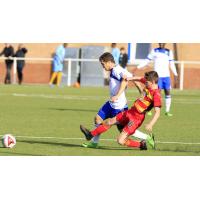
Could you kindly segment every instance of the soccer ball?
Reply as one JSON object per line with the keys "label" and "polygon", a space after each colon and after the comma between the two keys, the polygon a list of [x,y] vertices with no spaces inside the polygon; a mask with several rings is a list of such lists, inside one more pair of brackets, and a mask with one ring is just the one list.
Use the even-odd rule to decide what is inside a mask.
{"label": "soccer ball", "polygon": [[15,137],[10,134],[7,134],[3,136],[2,141],[4,147],[7,148],[12,148],[16,145],[16,141]]}

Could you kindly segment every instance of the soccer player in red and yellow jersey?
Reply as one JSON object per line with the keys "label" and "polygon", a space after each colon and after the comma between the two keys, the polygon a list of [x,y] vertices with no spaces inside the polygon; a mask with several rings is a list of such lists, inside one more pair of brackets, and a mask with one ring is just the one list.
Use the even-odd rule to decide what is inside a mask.
{"label": "soccer player in red and yellow jersey", "polygon": [[161,103],[161,94],[158,88],[158,80],[159,78],[157,72],[152,71],[145,73],[144,78],[134,77],[128,78],[124,78],[128,81],[132,80],[133,81],[140,82],[143,87],[143,91],[142,96],[135,101],[131,109],[120,113],[115,117],[106,120],[98,127],[94,130],[90,131],[81,125],[80,128],[84,134],[87,140],[91,140],[94,136],[99,135],[111,128],[112,125],[119,124],[124,127],[117,140],[120,145],[136,148],[140,148],[142,150],[147,150],[146,140],[138,141],[129,138],[129,136],[133,135],[136,131],[142,124],[145,118],[145,114],[153,108],[154,108],[155,112],[150,122],[144,126],[146,130],[151,132],[160,115]]}

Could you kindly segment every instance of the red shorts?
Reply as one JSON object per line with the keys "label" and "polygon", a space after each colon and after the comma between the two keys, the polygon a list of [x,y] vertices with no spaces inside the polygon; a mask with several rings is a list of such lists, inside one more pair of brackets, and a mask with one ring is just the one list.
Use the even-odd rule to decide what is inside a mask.
{"label": "red shorts", "polygon": [[131,135],[135,133],[135,130],[139,128],[143,122],[145,118],[145,114],[139,113],[134,107],[126,111],[119,113],[116,117],[117,122],[121,125],[124,126],[123,131],[127,133],[129,135]]}

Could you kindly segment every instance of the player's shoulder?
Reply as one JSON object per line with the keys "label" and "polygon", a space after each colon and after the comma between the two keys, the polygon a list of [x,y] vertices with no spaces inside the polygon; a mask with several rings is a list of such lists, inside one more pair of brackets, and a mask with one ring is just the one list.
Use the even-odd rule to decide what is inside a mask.
{"label": "player's shoulder", "polygon": [[161,97],[161,90],[159,89],[155,89],[152,91],[154,96],[158,96]]}
{"label": "player's shoulder", "polygon": [[121,73],[124,69],[125,68],[122,68],[119,64],[117,65],[113,68],[113,72],[117,73]]}
{"label": "player's shoulder", "polygon": [[164,48],[155,48],[153,51],[156,53],[163,53],[169,55],[171,51],[170,49]]}

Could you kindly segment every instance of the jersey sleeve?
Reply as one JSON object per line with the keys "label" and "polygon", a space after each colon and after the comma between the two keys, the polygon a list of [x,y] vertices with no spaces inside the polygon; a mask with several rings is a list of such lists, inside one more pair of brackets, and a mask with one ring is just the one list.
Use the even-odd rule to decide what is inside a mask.
{"label": "jersey sleeve", "polygon": [[128,71],[129,70],[123,69],[122,70],[120,74],[121,78],[122,78],[125,76],[129,78],[134,76]]}
{"label": "jersey sleeve", "polygon": [[146,79],[145,78],[141,78],[140,81],[141,83],[145,84],[146,83]]}
{"label": "jersey sleeve", "polygon": [[128,77],[132,77],[133,75],[125,69],[121,67],[119,68],[114,69],[112,73],[117,79],[121,81],[124,77],[124,76]]}
{"label": "jersey sleeve", "polygon": [[122,70],[119,69],[121,68],[115,67],[111,73],[111,76],[117,80],[120,81],[124,78],[121,77],[123,77]]}
{"label": "jersey sleeve", "polygon": [[172,51],[170,49],[169,54],[169,61],[174,61],[174,56]]}
{"label": "jersey sleeve", "polygon": [[159,90],[156,90],[153,97],[154,107],[162,107],[162,103],[161,94]]}

